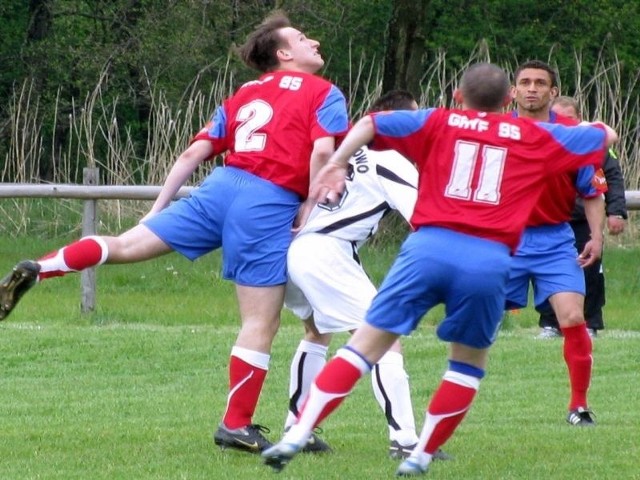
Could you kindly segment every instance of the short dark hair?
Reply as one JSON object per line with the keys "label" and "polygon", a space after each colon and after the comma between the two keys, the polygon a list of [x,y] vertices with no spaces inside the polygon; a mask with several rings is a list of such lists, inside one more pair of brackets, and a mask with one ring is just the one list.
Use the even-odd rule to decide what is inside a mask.
{"label": "short dark hair", "polygon": [[464,98],[464,102],[466,106],[472,109],[483,111],[499,111],[504,104],[505,99],[509,93],[510,85],[506,72],[501,68],[496,65],[488,63],[476,63],[467,68],[463,75],[460,82],[460,89]]}
{"label": "short dark hair", "polygon": [[521,72],[525,69],[534,69],[543,70],[549,73],[551,81],[551,87],[557,87],[557,75],[555,70],[548,64],[542,61],[538,60],[530,60],[519,65],[514,73],[514,84],[516,83],[519,76]]}
{"label": "short dark hair", "polygon": [[275,69],[279,64],[276,52],[281,47],[283,42],[279,30],[291,26],[290,20],[284,12],[280,10],[276,10],[263,20],[259,26],[252,32],[248,36],[244,44],[237,48],[238,53],[245,64],[264,73]]}
{"label": "short dark hair", "polygon": [[369,108],[369,113],[388,110],[410,110],[414,108],[413,104],[416,101],[413,95],[409,92],[405,90],[398,89],[396,90],[391,90],[382,95],[376,100],[373,102]]}
{"label": "short dark hair", "polygon": [[557,105],[567,108],[568,107],[573,108],[575,112],[577,117],[580,118],[581,116],[581,111],[578,102],[574,97],[566,96],[558,96],[553,99],[550,106]]}

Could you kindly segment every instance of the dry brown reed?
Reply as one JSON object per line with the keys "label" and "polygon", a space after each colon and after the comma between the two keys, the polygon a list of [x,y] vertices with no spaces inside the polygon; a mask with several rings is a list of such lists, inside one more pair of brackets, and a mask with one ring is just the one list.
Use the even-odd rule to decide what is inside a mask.
{"label": "dry brown reed", "polygon": [[[182,100],[176,104],[170,104],[163,93],[150,84],[151,104],[144,158],[137,158],[137,150],[127,125],[121,125],[117,112],[117,101],[106,102],[103,95],[105,72],[93,91],[88,93],[80,105],[73,98],[71,112],[64,118],[66,138],[56,138],[57,125],[61,120],[60,98],[55,103],[52,148],[45,148],[42,128],[44,115],[30,82],[25,82],[15,94],[9,109],[10,115],[11,143],[0,169],[0,182],[41,182],[40,166],[43,155],[51,155],[52,172],[49,180],[54,183],[66,183],[81,177],[79,170],[85,167],[99,166],[104,184],[119,185],[137,183],[160,186],[179,153],[187,146],[192,135],[210,116],[216,105],[233,90],[234,80],[228,65],[207,88],[201,88],[205,80],[198,76],[185,90]],[[622,136],[618,151],[628,190],[640,188],[640,106],[637,91],[638,73],[630,80],[624,77],[620,61],[611,62],[600,56],[593,71],[584,72],[580,54],[576,51],[576,91],[561,93],[576,96],[586,117],[600,119],[615,127]],[[421,77],[422,92],[419,99],[421,105],[452,106],[451,93],[461,72],[468,64],[478,61],[491,61],[488,46],[481,41],[464,66],[448,61],[445,49],[438,52]],[[361,57],[356,63],[346,90],[353,119],[361,116],[381,91],[381,69]],[[33,202],[25,199],[0,200],[0,213],[10,221],[0,224],[0,234],[24,234],[33,227]],[[127,219],[138,218],[149,208],[149,202],[115,201],[101,201],[100,211],[101,219],[107,226],[114,223],[117,230]],[[48,231],[68,231],[69,212],[82,212],[81,201],[57,200],[40,209],[48,221],[61,224],[48,227]],[[210,166],[201,169],[190,184],[196,184],[209,172]],[[512,65],[502,65],[509,72],[513,71]]]}

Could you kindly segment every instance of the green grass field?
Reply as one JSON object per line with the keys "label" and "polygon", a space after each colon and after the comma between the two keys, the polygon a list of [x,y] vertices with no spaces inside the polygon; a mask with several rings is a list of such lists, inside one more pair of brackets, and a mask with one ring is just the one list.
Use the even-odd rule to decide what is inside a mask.
{"label": "green grass field", "polygon": [[[35,288],[0,327],[0,356],[4,373],[0,377],[0,479],[224,479],[228,478],[329,479],[392,479],[398,462],[388,459],[386,425],[366,378],[344,404],[324,425],[324,437],[334,448],[335,454],[319,457],[301,455],[277,477],[256,456],[217,449],[210,438],[226,406],[227,356],[236,336],[238,321],[232,285],[219,279],[219,255],[213,254],[191,264],[175,254],[138,265],[101,267],[98,271],[98,306],[94,313],[81,315],[79,276],[73,275],[47,281]],[[637,413],[640,357],[640,278],[638,270],[640,248],[610,248],[606,252],[608,304],[605,310],[607,329],[594,343],[594,375],[590,396],[599,424],[596,429],[576,429],[564,423],[569,388],[559,340],[534,340],[536,319],[531,308],[509,317],[492,352],[489,368],[474,407],[445,449],[457,459],[434,464],[427,477],[442,479],[638,479],[640,417]],[[429,314],[418,331],[404,342],[418,429],[422,424],[424,408],[446,365],[446,348],[432,333],[441,312],[436,309]],[[289,361],[303,330],[287,312],[273,350],[271,368],[255,420],[272,428],[271,440],[279,438],[286,411]],[[0,243],[0,276],[22,258],[36,257],[66,241],[38,243],[30,240],[1,238]],[[382,276],[394,251],[390,248],[364,252],[364,259],[376,281]],[[345,336],[334,339],[334,348],[345,342]]]}

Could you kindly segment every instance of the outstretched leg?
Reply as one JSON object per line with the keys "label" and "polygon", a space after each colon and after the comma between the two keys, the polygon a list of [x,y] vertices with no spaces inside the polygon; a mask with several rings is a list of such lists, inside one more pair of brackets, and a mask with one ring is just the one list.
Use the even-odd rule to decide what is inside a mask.
{"label": "outstretched leg", "polygon": [[279,443],[264,451],[262,455],[266,464],[279,471],[303,448],[312,432],[313,428],[320,424],[329,414],[335,410],[352,390],[360,378],[371,371],[372,365],[378,361],[397,339],[397,335],[378,329],[365,323],[356,332],[345,347],[339,350],[336,355],[324,368],[314,381],[299,417],[298,423],[292,426]]}
{"label": "outstretched leg", "polygon": [[46,279],[65,275],[72,272],[78,272],[105,263],[117,264],[138,262],[159,256],[170,252],[171,248],[144,225],[140,224],[117,237],[107,237],[91,236],[85,237],[48,254],[35,261],[26,260],[19,263],[14,268],[0,283],[0,321],[9,315],[23,295],[39,281]]}

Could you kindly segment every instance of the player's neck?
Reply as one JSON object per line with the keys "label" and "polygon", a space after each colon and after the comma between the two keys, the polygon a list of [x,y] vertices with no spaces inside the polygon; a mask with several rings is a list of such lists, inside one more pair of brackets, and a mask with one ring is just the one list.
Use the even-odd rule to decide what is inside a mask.
{"label": "player's neck", "polygon": [[550,111],[545,109],[546,110],[529,110],[518,108],[517,111],[519,117],[529,118],[536,121],[549,122],[551,118],[550,115]]}
{"label": "player's neck", "polygon": [[303,65],[302,66],[289,63],[287,64],[281,65],[273,71],[294,72],[310,74],[315,74],[321,69],[319,68]]}

